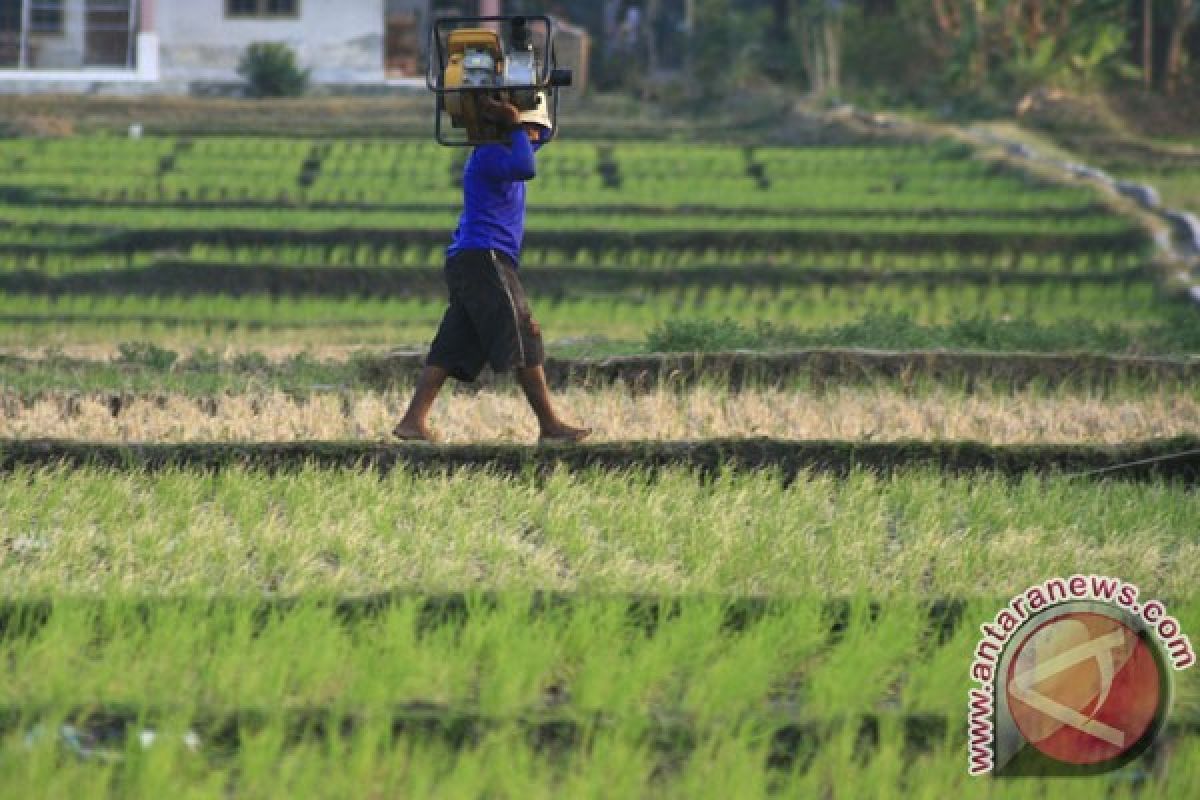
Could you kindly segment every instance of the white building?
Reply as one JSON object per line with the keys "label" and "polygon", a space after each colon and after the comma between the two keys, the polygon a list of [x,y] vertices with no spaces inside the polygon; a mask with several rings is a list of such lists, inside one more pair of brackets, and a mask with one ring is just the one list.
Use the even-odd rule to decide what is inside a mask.
{"label": "white building", "polygon": [[[194,84],[237,83],[236,66],[246,46],[255,41],[282,41],[293,47],[302,66],[312,68],[312,80],[319,84],[375,84],[414,82],[419,76],[421,50],[430,15],[430,0],[0,0],[0,91],[124,89],[135,91],[185,91]],[[489,10],[499,4],[483,0]]]}

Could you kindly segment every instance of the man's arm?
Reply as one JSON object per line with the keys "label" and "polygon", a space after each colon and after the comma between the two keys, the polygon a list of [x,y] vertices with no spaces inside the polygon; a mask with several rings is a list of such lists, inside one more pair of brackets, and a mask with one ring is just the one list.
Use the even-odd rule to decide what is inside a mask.
{"label": "man's arm", "polygon": [[491,150],[481,164],[485,176],[493,180],[510,182],[517,181],[528,181],[536,178],[536,162],[533,148],[528,135],[520,125],[520,112],[514,105],[484,98],[482,105],[485,111],[510,128],[510,145],[507,149],[498,147]]}

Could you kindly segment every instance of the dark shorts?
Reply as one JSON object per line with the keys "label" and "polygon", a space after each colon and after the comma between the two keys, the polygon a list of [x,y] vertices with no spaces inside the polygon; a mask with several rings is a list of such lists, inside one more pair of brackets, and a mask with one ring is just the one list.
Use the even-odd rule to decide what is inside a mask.
{"label": "dark shorts", "polygon": [[465,250],[447,259],[444,271],[450,302],[431,347],[426,364],[443,368],[457,380],[473,382],[487,363],[497,373],[544,364],[544,346],[538,325],[534,320],[514,265],[505,254],[490,250]]}

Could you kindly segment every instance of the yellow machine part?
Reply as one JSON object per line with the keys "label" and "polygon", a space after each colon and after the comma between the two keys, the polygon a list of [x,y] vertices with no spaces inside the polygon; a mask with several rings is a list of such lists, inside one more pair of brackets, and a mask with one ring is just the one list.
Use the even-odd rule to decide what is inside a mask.
{"label": "yellow machine part", "polygon": [[[463,85],[463,54],[450,55],[445,72],[443,84],[446,88],[456,88]],[[463,104],[463,95],[459,93],[446,93],[445,99],[446,110],[455,118],[462,116]]]}
{"label": "yellow machine part", "polygon": [[[503,53],[499,33],[490,29],[466,28],[451,32],[448,42],[448,58],[442,85],[448,89],[460,88],[464,82],[464,59],[468,49],[480,49],[489,51],[495,60],[498,72],[503,71]],[[484,123],[480,116],[472,93],[449,92],[445,96],[445,106],[455,127],[468,129],[469,136],[473,139],[483,137],[482,127]]]}
{"label": "yellow machine part", "polygon": [[499,63],[503,56],[499,34],[493,30],[480,28],[463,28],[451,32],[448,42],[448,53],[452,55],[456,54],[463,55],[468,48],[490,50]]}

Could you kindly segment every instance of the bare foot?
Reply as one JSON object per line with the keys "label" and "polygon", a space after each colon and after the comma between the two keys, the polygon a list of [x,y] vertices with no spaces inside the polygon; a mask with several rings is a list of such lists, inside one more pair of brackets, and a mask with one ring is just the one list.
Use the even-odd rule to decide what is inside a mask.
{"label": "bare foot", "polygon": [[418,441],[435,442],[436,438],[429,430],[428,428],[422,425],[413,425],[402,422],[396,426],[392,432],[393,436],[403,441]]}
{"label": "bare foot", "polygon": [[576,443],[588,437],[593,431],[589,428],[581,428],[561,424],[542,431],[539,439],[539,443]]}

